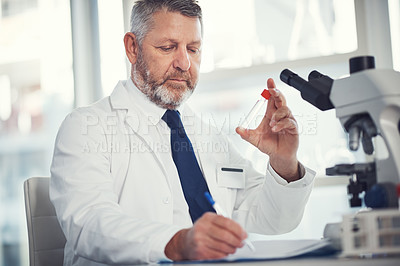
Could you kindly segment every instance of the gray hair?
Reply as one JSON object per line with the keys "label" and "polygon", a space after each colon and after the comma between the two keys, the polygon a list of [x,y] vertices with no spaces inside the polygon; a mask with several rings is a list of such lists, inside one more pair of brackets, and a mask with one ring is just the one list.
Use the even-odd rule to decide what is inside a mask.
{"label": "gray hair", "polygon": [[131,32],[135,34],[140,47],[143,40],[146,35],[151,29],[153,24],[153,19],[152,21],[153,14],[161,10],[164,10],[170,12],[177,12],[185,16],[190,17],[197,17],[199,20],[201,25],[201,29],[203,32],[202,12],[197,0],[137,0],[132,8],[130,24],[131,28]]}

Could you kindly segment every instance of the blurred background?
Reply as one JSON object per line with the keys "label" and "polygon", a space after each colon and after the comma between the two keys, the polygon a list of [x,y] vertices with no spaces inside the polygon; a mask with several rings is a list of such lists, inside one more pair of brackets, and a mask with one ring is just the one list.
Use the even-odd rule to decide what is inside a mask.
{"label": "blurred background", "polygon": [[[350,163],[368,160],[360,153],[348,151],[346,138],[333,110],[322,112],[302,100],[298,92],[280,82],[279,75],[284,68],[289,68],[305,78],[314,68],[334,78],[348,76],[348,59],[358,55],[375,55],[377,68],[393,68],[400,71],[400,5],[398,0],[199,0],[204,16],[204,42],[200,83],[189,102],[201,117],[229,136],[243,153],[261,171],[265,171],[267,157],[243,142],[233,130],[249,111],[266,85],[267,78],[274,78],[279,89],[285,94],[289,105],[299,124],[300,136],[299,160],[317,172],[317,180],[302,222],[298,228],[291,233],[266,238],[321,238],[324,224],[341,220],[342,214],[356,210],[348,208],[346,189],[347,177],[325,177],[325,168],[338,163]],[[48,176],[56,133],[64,117],[74,108],[89,104],[111,93],[118,80],[129,78],[130,67],[124,53],[123,40],[124,33],[129,30],[129,16],[134,0],[1,0],[0,11],[0,266],[28,265],[27,233],[22,189],[24,180],[33,176]]]}

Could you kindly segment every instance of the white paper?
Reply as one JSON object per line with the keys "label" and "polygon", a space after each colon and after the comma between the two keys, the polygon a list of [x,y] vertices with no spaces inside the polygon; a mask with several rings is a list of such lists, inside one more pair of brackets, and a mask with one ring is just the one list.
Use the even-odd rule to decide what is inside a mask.
{"label": "white paper", "polygon": [[262,240],[252,241],[255,248],[254,253],[246,244],[244,247],[237,250],[236,253],[228,256],[223,260],[227,261],[243,260],[252,259],[281,259],[293,257],[309,253],[330,245],[330,242],[327,240],[323,240],[317,239],[319,240]]}

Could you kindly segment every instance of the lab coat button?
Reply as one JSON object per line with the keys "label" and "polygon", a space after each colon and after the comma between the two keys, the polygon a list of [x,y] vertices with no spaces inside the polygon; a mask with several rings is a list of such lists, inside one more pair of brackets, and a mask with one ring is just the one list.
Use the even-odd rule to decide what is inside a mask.
{"label": "lab coat button", "polygon": [[165,204],[168,204],[169,202],[169,197],[165,197],[163,200],[164,205]]}

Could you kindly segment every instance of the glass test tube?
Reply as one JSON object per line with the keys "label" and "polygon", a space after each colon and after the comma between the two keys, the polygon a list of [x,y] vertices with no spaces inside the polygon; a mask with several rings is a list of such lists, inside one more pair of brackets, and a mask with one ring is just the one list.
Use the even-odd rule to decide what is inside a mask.
{"label": "glass test tube", "polygon": [[239,125],[239,127],[241,127],[247,129],[249,126],[253,121],[259,112],[261,108],[262,108],[269,98],[270,96],[270,94],[268,90],[264,89],[262,93],[261,92],[261,96],[257,101],[249,113],[245,118]]}

